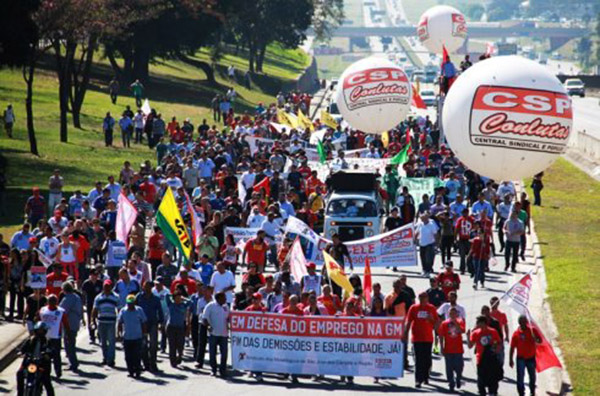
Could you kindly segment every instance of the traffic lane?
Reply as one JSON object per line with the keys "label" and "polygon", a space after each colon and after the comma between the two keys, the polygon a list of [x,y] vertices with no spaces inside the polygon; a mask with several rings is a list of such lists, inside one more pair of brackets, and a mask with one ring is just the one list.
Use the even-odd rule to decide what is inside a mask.
{"label": "traffic lane", "polygon": [[[430,385],[425,385],[420,391],[414,388],[414,376],[412,371],[405,371],[405,378],[381,381],[381,384],[374,384],[373,379],[366,377],[355,378],[356,385],[352,388],[338,381],[337,377],[328,377],[321,381],[314,381],[309,378],[300,378],[300,385],[295,385],[277,375],[266,375],[262,384],[240,372],[231,371],[231,376],[228,380],[212,377],[208,368],[208,353],[206,357],[205,368],[201,370],[195,368],[190,347],[186,347],[186,359],[179,369],[170,368],[167,354],[159,353],[159,366],[163,371],[155,374],[144,372],[138,381],[128,377],[122,349],[119,344],[115,368],[101,365],[102,356],[98,346],[90,344],[86,331],[82,329],[78,338],[79,348],[78,352],[81,363],[79,373],[74,373],[64,370],[62,379],[54,384],[57,394],[80,394],[92,392],[101,395],[121,394],[130,395],[141,393],[148,394],[164,394],[164,390],[180,392],[193,392],[201,389],[225,395],[264,395],[267,391],[284,390],[288,393],[300,395],[308,390],[315,394],[327,395],[333,390],[342,394],[359,394],[397,392],[403,392],[416,395],[424,392],[436,394],[442,393],[446,388],[444,361],[440,356],[434,354],[432,378]],[[468,276],[461,277],[462,283],[459,293],[459,302],[466,308],[468,328],[472,327],[482,305],[488,304],[491,297],[501,295],[513,281],[512,275],[496,271],[488,273],[487,289],[473,290]],[[429,288],[429,281],[421,276],[418,267],[402,268],[398,273],[380,268],[374,268],[374,282],[379,282],[384,292],[391,290],[393,281],[403,274],[407,276],[409,285],[418,293]],[[465,347],[465,385],[463,389],[466,394],[476,394],[476,370],[473,353]],[[506,380],[501,383],[500,390],[502,394],[514,393],[515,372],[505,364]],[[435,269],[439,270],[442,264],[438,256]],[[517,320],[507,311],[511,324]],[[414,364],[412,357],[409,357],[410,365]],[[527,266],[521,265],[523,271],[527,270]]]}
{"label": "traffic lane", "polygon": [[600,124],[599,120],[600,108],[599,99],[592,97],[584,97],[584,98],[572,96],[573,110],[573,131],[578,132],[585,130],[588,134],[600,139]]}

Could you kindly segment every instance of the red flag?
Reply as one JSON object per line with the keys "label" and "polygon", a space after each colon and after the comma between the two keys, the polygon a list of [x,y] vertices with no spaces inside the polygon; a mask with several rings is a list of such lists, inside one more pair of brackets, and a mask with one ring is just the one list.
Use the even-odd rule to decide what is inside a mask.
{"label": "red flag", "polygon": [[257,184],[253,186],[253,191],[258,192],[260,192],[264,187],[265,191],[266,197],[268,199],[270,195],[270,179],[269,177],[265,177],[262,181]]}
{"label": "red flag", "polygon": [[442,67],[444,63],[449,61],[449,55],[447,50],[444,44],[443,46],[443,50],[442,63]]}
{"label": "red flag", "polygon": [[552,346],[543,334],[541,330],[537,324],[530,315],[528,311],[527,314],[532,328],[536,329],[539,334],[541,339],[541,343],[536,345],[536,370],[538,373],[546,370],[553,367],[562,368],[560,361],[554,351]]}
{"label": "red flag", "polygon": [[421,109],[427,109],[427,108],[419,93],[416,89],[414,85],[412,85],[413,94],[411,102],[411,106]]}
{"label": "red flag", "polygon": [[365,260],[365,264],[363,284],[364,284],[363,289],[363,293],[367,303],[370,307],[371,303],[372,287],[372,277],[371,272],[370,261],[368,257],[366,257]]}
{"label": "red flag", "polygon": [[518,314],[527,316],[531,326],[537,330],[541,336],[542,343],[536,345],[536,371],[541,372],[549,368],[554,367],[563,368],[549,341],[543,335],[541,330],[531,315],[528,308],[528,303],[532,285],[532,280],[531,271],[510,287],[508,291],[502,296],[501,300],[515,310]]}

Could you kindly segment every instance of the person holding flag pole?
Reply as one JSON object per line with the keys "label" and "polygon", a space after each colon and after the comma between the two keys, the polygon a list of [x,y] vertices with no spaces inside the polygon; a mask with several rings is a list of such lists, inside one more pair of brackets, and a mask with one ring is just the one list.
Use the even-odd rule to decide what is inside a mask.
{"label": "person holding flag pole", "polygon": [[525,383],[524,385],[525,370],[527,370],[529,381],[529,387],[531,395],[535,396],[536,380],[536,346],[542,343],[542,337],[537,328],[529,326],[529,321],[526,315],[520,315],[518,320],[519,326],[515,331],[512,336],[510,344],[509,364],[512,369],[515,365],[514,356],[516,350],[517,376],[517,389],[519,396],[525,396]]}
{"label": "person holding flag pole", "polygon": [[176,202],[171,188],[167,188],[160,205],[156,214],[156,220],[157,224],[161,229],[166,239],[174,245],[180,252],[185,260],[189,261],[192,248],[193,245],[182,217]]}

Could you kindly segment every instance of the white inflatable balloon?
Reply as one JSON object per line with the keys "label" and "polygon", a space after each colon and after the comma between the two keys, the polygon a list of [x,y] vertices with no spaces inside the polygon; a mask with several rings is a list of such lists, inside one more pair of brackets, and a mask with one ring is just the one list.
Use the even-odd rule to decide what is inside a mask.
{"label": "white inflatable balloon", "polygon": [[467,27],[464,15],[459,11],[451,6],[439,5],[428,9],[421,17],[417,29],[417,34],[421,43],[432,53],[442,54],[443,50],[444,45],[449,53],[454,52],[462,46],[467,36]]}
{"label": "white inflatable balloon", "polygon": [[371,57],[356,62],[348,67],[340,77],[336,95],[336,102],[342,116],[353,128],[364,132],[380,134],[397,126],[407,115],[410,109],[412,91],[408,78],[403,69],[386,59]]}
{"label": "white inflatable balloon", "polygon": [[560,81],[545,68],[536,62],[517,56],[501,56],[479,62],[460,75],[449,91],[444,103],[442,117],[444,133],[451,148],[459,159],[475,172],[497,180],[516,180],[531,176],[547,168],[566,150],[572,127],[572,108],[571,101]]}

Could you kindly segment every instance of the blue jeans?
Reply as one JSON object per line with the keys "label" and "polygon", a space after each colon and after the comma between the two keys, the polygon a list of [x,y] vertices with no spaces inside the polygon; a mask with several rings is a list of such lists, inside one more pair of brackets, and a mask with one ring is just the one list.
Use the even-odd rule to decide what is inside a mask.
{"label": "blue jeans", "polygon": [[103,356],[103,360],[107,363],[114,363],[115,359],[116,337],[116,331],[115,322],[100,322],[98,325],[98,337],[102,351]]}
{"label": "blue jeans", "polygon": [[217,361],[216,357],[217,351],[217,347],[218,345],[221,358],[219,368],[220,375],[224,375],[226,372],[227,361],[228,351],[228,337],[220,336],[210,335],[209,342],[209,347],[210,363],[213,374],[217,372]]}
{"label": "blue jeans", "polygon": [[446,374],[449,385],[449,387],[453,389],[457,383],[461,382],[464,363],[463,354],[444,354]]}
{"label": "blue jeans", "polygon": [[529,386],[531,394],[535,394],[536,382],[536,364],[535,357],[530,359],[526,359],[517,357],[516,361],[517,379],[517,389],[520,396],[525,395],[525,382],[524,384],[525,370],[527,369],[528,374],[529,378]]}
{"label": "blue jeans", "polygon": [[475,285],[479,282],[483,285],[485,281],[485,269],[487,265],[487,260],[482,260],[473,258],[474,274],[474,283]]}

